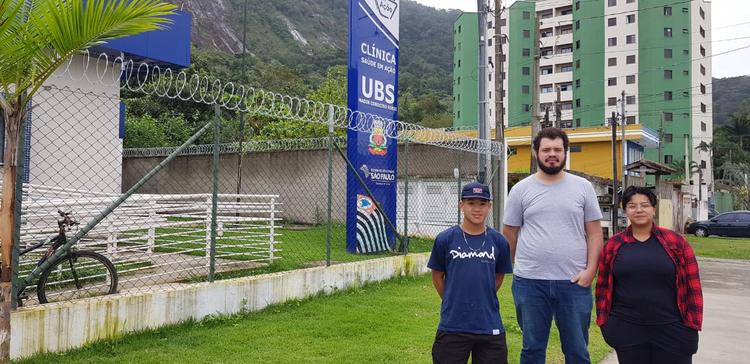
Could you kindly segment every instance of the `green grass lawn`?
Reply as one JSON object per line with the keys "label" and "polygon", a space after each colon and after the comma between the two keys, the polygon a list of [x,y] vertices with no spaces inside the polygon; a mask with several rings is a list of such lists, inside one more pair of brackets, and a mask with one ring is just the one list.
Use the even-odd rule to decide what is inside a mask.
{"label": "green grass lawn", "polygon": [[[261,312],[212,319],[154,330],[96,344],[64,354],[47,354],[22,361],[18,363],[294,363],[427,363],[431,361],[430,351],[439,316],[439,299],[433,289],[428,275],[415,278],[400,278],[322,297],[273,306]],[[502,315],[506,327],[510,362],[517,363],[519,359],[521,336],[515,319],[509,276],[499,293]],[[609,350],[592,318],[590,350],[593,363],[601,360]],[[550,341],[547,363],[564,363],[557,334],[553,332]]]}
{"label": "green grass lawn", "polygon": [[686,238],[693,248],[697,256],[705,257],[731,259],[743,259],[750,260],[750,238],[707,237],[696,237],[692,235],[685,235]]}

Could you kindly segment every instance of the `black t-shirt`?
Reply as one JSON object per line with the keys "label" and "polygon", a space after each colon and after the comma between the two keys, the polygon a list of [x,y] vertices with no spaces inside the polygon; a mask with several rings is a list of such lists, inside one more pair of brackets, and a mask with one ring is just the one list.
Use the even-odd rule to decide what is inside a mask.
{"label": "black t-shirt", "polygon": [[621,245],[615,258],[613,271],[614,283],[612,310],[612,315],[631,323],[651,325],[681,322],[676,300],[676,270],[672,260],[657,239],[653,235],[644,242],[638,242]]}

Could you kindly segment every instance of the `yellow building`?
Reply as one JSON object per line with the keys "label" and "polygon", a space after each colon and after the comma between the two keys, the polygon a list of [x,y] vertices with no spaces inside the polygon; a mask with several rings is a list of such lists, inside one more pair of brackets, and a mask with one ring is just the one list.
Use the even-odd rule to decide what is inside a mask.
{"label": "yellow building", "polygon": [[[611,179],[613,171],[612,154],[612,142],[611,127],[587,127],[581,128],[564,129],[569,137],[570,146],[567,161],[566,169],[577,171],[590,175]],[[531,161],[531,133],[530,126],[508,128],[504,131],[509,150],[508,167],[508,173],[529,173]],[[644,155],[644,148],[658,148],[658,134],[642,125],[632,124],[625,127],[625,138],[627,142],[627,153],[625,165],[642,159]],[[618,179],[622,178],[622,168],[621,129],[618,128],[616,138]],[[469,137],[476,137],[477,132],[470,131],[461,133]],[[495,135],[494,129],[490,135]]]}

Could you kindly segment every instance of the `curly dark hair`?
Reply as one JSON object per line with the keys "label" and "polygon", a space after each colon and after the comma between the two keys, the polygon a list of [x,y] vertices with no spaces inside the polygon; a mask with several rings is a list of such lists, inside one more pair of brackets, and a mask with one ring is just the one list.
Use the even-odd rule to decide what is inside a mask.
{"label": "curly dark hair", "polygon": [[569,140],[567,134],[562,129],[551,127],[541,129],[538,133],[534,138],[532,142],[532,146],[533,150],[537,153],[539,152],[540,144],[542,138],[545,138],[553,140],[558,138],[562,139],[565,151],[567,151],[569,147]]}

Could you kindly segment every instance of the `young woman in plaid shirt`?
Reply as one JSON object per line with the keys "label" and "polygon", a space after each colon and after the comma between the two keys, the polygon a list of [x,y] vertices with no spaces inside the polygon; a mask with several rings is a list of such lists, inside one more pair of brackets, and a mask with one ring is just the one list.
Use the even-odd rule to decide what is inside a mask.
{"label": "young woman in plaid shirt", "polygon": [[619,363],[624,364],[670,363],[679,364],[692,362],[692,355],[697,351],[699,331],[702,325],[703,303],[698,267],[692,248],[682,236],[670,230],[656,226],[654,222],[657,198],[650,188],[630,186],[623,192],[622,205],[631,224],[626,230],[612,237],[605,245],[599,260],[596,293],[597,323],[600,327],[605,341],[616,350]]}

